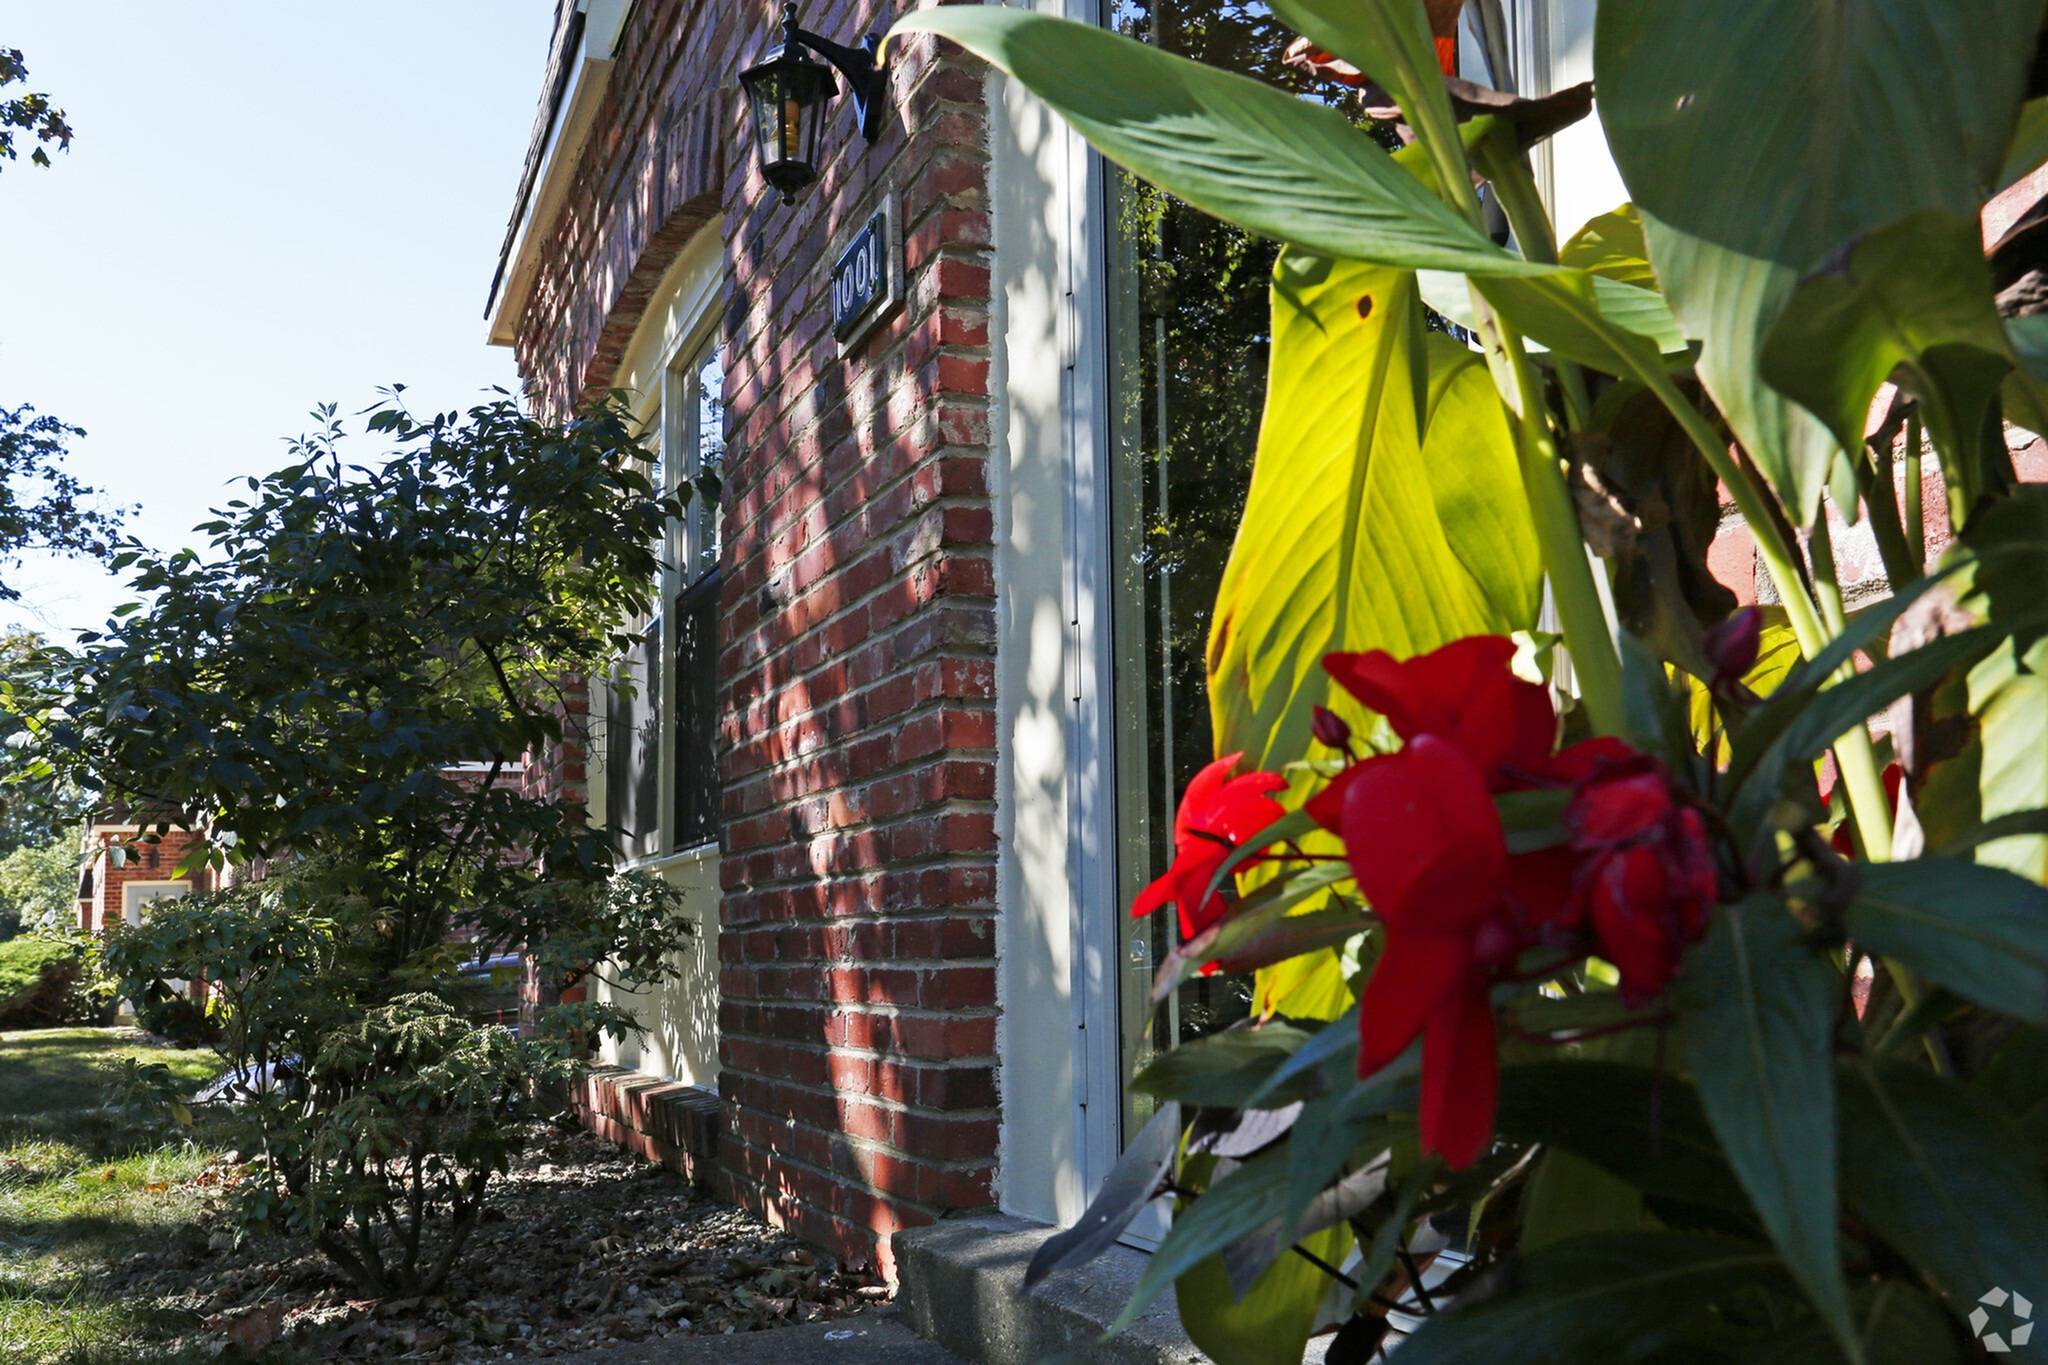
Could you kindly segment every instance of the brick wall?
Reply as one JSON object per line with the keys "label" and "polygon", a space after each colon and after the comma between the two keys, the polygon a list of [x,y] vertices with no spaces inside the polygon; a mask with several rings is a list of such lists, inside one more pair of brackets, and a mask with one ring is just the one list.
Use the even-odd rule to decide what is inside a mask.
{"label": "brick wall", "polygon": [[[559,221],[543,229],[540,276],[518,328],[517,357],[536,403],[549,412],[608,383],[665,267],[700,228],[714,222],[726,240],[727,451],[720,676],[724,792],[719,1029],[725,1120],[715,1181],[722,1192],[842,1254],[890,1272],[889,1234],[947,1211],[991,1204],[996,1146],[993,515],[988,496],[990,266],[983,75],[963,57],[924,38],[894,48],[884,135],[871,149],[855,133],[847,101],[830,110],[824,179],[787,208],[759,182],[735,75],[774,41],[779,3],[643,0],[631,10],[602,108]],[[833,249],[887,194],[896,194],[906,251],[905,307],[843,359],[829,330],[828,271]],[[890,5],[814,0],[799,9],[804,26],[846,44],[887,23]]]}
{"label": "brick wall", "polygon": [[124,918],[125,888],[131,884],[193,881],[195,893],[212,887],[212,873],[202,871],[197,878],[178,878],[173,873],[194,842],[194,836],[185,830],[172,829],[163,833],[156,844],[138,844],[128,847],[119,867],[105,850],[110,844],[138,837],[131,831],[95,829],[92,836],[101,849],[93,868],[94,897],[90,923],[81,923],[81,927],[105,932]]}

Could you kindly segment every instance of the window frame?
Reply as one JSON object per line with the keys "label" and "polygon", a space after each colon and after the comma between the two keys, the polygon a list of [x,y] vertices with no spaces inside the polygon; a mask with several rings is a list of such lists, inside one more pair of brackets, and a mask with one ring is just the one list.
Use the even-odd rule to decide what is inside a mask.
{"label": "window frame", "polygon": [[[671,263],[618,370],[616,384],[630,395],[629,409],[635,422],[652,436],[663,493],[672,492],[686,467],[693,479],[698,464],[695,365],[721,347],[725,274],[722,237],[714,225],[703,230]],[[675,820],[676,754],[675,666],[677,597],[687,585],[681,567],[692,560],[704,541],[704,505],[694,496],[683,518],[669,525],[657,549],[661,565],[653,609],[643,624],[657,633],[654,640],[658,682],[655,688],[655,828],[651,851],[621,858],[621,870],[659,872],[668,866],[714,858],[719,850],[716,830],[707,838],[679,845]],[[589,817],[594,826],[611,824],[612,737],[609,731],[611,686],[609,678],[593,680],[589,696],[590,741],[586,755]]]}

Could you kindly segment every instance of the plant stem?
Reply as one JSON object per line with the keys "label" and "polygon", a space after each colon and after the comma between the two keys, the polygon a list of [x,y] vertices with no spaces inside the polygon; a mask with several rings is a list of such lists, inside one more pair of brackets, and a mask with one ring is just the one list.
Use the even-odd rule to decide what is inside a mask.
{"label": "plant stem", "polygon": [[[1624,722],[1618,653],[1550,429],[1544,395],[1519,334],[1505,324],[1468,279],[1478,332],[1499,392],[1516,419],[1518,455],[1525,491],[1579,690],[1596,732],[1619,734]],[[1423,126],[1442,123],[1425,100],[1417,133],[1439,181],[1438,190],[1476,228],[1483,227],[1483,216],[1457,126]],[[1530,240],[1556,247],[1540,205],[1523,202],[1516,206],[1526,221],[1521,236],[1527,252]]]}
{"label": "plant stem", "polygon": [[[1821,653],[1835,633],[1825,627],[1793,549],[1781,534],[1754,472],[1733,458],[1718,434],[1661,369],[1645,364],[1635,367],[1635,374],[1667,407],[1712,469],[1729,489],[1752,533],[1759,553],[1776,586],[1803,655],[1810,659]],[[1837,741],[1834,750],[1858,833],[1872,861],[1888,858],[1892,835],[1890,816],[1867,727],[1859,724]]]}
{"label": "plant stem", "polygon": [[[1512,132],[1498,132],[1483,139],[1474,149],[1480,171],[1488,179],[1505,214],[1517,245],[1528,260],[1555,264],[1559,258],[1555,232],[1524,155],[1511,143],[1502,141]],[[1591,404],[1581,366],[1562,357],[1553,357],[1570,430],[1583,430],[1590,419]]]}
{"label": "plant stem", "polygon": [[1918,410],[1907,414],[1905,426],[1904,489],[1903,493],[1906,541],[1915,563],[1925,566],[1924,509],[1924,496],[1922,467],[1923,435]]}
{"label": "plant stem", "polygon": [[1517,421],[1517,449],[1525,491],[1580,696],[1597,733],[1621,734],[1624,724],[1619,656],[1550,429],[1541,390],[1519,335],[1503,323],[1475,288],[1472,297],[1482,339],[1497,384]]}
{"label": "plant stem", "polygon": [[1869,517],[1874,538],[1892,588],[1899,591],[1924,575],[1924,564],[1912,552],[1902,528],[1892,465],[1892,454],[1889,448],[1882,452],[1872,451],[1870,462],[1859,461],[1854,465],[1859,489]]}

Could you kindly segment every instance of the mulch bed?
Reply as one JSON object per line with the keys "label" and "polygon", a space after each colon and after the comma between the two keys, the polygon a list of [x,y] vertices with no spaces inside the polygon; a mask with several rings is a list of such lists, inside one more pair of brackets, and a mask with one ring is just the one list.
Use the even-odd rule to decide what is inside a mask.
{"label": "mulch bed", "polygon": [[[118,1291],[201,1316],[205,1330],[179,1344],[234,1357],[278,1345],[297,1357],[458,1362],[546,1357],[656,1337],[732,1333],[850,1316],[888,1300],[887,1290],[871,1273],[843,1271],[834,1261],[738,1210],[692,1193],[682,1179],[581,1133],[551,1135],[491,1186],[485,1218],[441,1294],[426,1299],[365,1300],[305,1246],[267,1237],[238,1245],[229,1231],[132,1257],[113,1271]],[[231,1166],[203,1172],[201,1182],[231,1183]]]}

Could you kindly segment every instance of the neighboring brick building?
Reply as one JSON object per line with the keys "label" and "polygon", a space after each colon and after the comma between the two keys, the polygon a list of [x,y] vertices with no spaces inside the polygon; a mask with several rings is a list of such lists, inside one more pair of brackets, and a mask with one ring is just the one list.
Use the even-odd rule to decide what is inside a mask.
{"label": "neighboring brick building", "polygon": [[130,816],[114,813],[94,817],[84,835],[79,883],[78,928],[104,934],[120,923],[139,924],[143,908],[152,900],[206,892],[214,887],[213,873],[204,867],[195,874],[179,875],[178,868],[197,837],[185,829],[137,825]]}
{"label": "neighboring brick building", "polygon": [[[560,0],[539,115],[487,311],[492,341],[513,347],[534,409],[555,418],[609,388],[626,392],[672,485],[718,474],[723,496],[675,531],[649,643],[573,696],[581,739],[533,770],[619,831],[631,863],[677,881],[702,932],[679,985],[629,998],[648,1037],[611,1049],[587,1099],[592,1126],[853,1259],[893,1272],[892,1233],[951,1212],[990,1207],[1044,1222],[1073,1221],[1146,1111],[1124,1083],[1154,1034],[1213,1029],[1246,1008],[1242,983],[1208,977],[1153,1010],[1146,996],[1166,928],[1121,913],[1163,860],[1176,792],[1211,751],[1201,655],[1211,601],[1248,481],[1265,361],[1271,247],[1131,188],[1025,94],[929,38],[894,45],[877,141],[863,142],[844,98],[826,108],[821,178],[787,205],[762,180],[739,74],[779,41],[773,0]],[[1323,93],[1281,62],[1272,25],[1197,22],[1214,0],[1026,0],[1034,9],[1104,23],[1313,96]],[[847,343],[834,334],[832,268],[881,210],[893,212],[901,304]],[[1537,150],[1538,180],[1567,228],[1625,197],[1590,121]],[[1576,22],[1514,30],[1514,59],[1536,93],[1587,78],[1588,52],[1545,35],[1585,31],[1593,0],[1554,0]],[[849,46],[921,0],[804,0],[805,28]],[[1717,571],[1749,601],[1757,594],[1753,548],[1733,526],[1716,548]]]}

